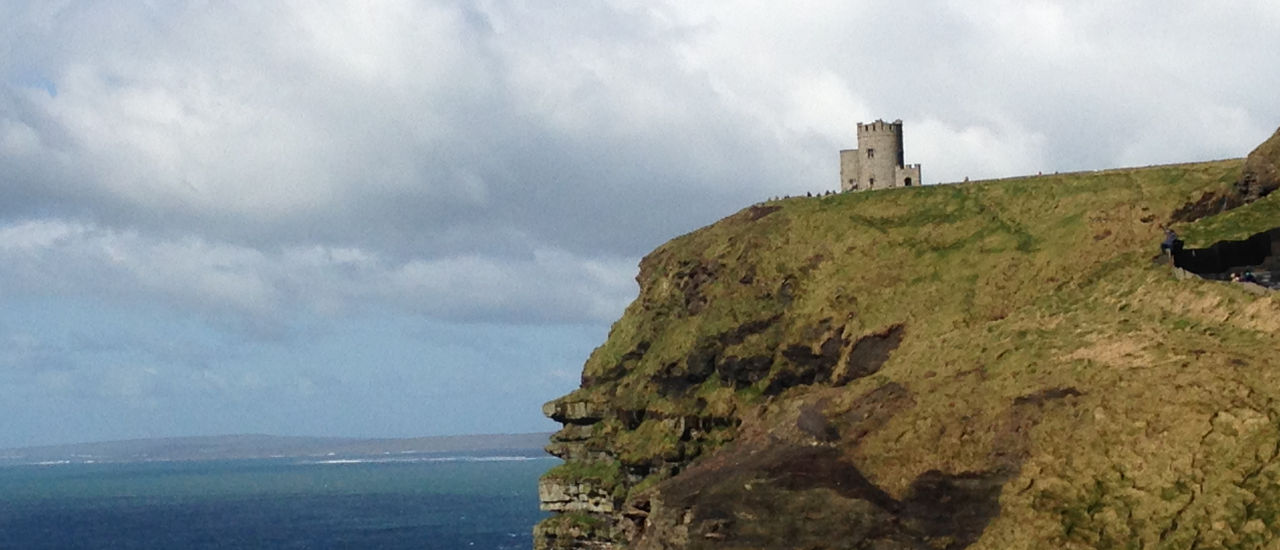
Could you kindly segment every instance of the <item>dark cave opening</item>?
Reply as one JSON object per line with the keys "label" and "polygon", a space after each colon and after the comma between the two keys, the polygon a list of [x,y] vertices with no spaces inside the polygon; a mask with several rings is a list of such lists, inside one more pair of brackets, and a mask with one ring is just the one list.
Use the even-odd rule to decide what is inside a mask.
{"label": "dark cave opening", "polygon": [[1238,277],[1249,274],[1256,279],[1256,283],[1273,289],[1280,288],[1280,277],[1275,276],[1280,270],[1280,227],[1252,235],[1245,240],[1231,241],[1219,241],[1205,248],[1195,249],[1180,249],[1173,253],[1173,265],[1207,279],[1218,280],[1233,280],[1233,275]]}

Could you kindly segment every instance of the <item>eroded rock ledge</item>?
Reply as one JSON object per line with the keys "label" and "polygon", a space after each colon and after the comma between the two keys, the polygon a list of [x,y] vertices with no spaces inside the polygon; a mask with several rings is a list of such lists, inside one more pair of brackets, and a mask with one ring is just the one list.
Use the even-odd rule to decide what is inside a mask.
{"label": "eroded rock ledge", "polygon": [[[726,492],[700,491],[669,497],[673,489],[695,487],[717,477],[716,468],[685,472],[695,462],[714,465],[723,453],[738,453],[738,447],[725,448],[743,430],[763,431],[762,404],[790,392],[821,388],[838,388],[876,373],[909,331],[899,323],[856,336],[830,318],[802,328],[788,327],[783,313],[771,313],[695,339],[674,358],[655,361],[646,339],[629,346],[613,363],[585,371],[581,390],[545,405],[544,413],[564,425],[552,438],[546,450],[567,461],[544,476],[539,488],[543,509],[559,514],[536,529],[538,548],[682,547],[683,542],[668,542],[668,524],[681,525],[684,533],[705,512],[724,504],[714,496]],[[828,412],[810,407],[789,422],[800,441],[824,445],[825,452],[799,444],[765,447],[737,476],[775,475],[784,478],[773,496],[834,488],[859,474],[854,470],[835,465],[841,436],[826,418]],[[705,310],[701,286],[726,275],[718,262],[695,265],[683,260],[672,270],[674,297],[683,315],[697,315]],[[785,309],[795,291],[793,278],[785,277],[763,299],[765,311]],[[706,527],[694,527],[697,540],[724,538],[737,531],[714,513]],[[867,403],[901,404],[904,395],[877,391]],[[804,480],[805,471],[825,465],[832,475]],[[872,499],[891,513],[919,508]],[[735,278],[740,285],[776,283],[755,275]],[[853,422],[864,430],[883,418],[868,409],[866,422]],[[804,341],[788,341],[787,332],[797,332]],[[712,495],[710,503],[691,498],[697,495]],[[856,500],[867,495],[859,493],[845,495]],[[778,461],[794,460],[790,468]],[[685,541],[686,534],[669,540]]]}

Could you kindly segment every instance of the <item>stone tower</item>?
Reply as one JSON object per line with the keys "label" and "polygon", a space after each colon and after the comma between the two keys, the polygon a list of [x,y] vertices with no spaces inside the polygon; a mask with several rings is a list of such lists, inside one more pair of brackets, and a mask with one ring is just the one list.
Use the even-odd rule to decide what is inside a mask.
{"label": "stone tower", "polygon": [[858,191],[912,186],[922,184],[920,164],[904,165],[902,129],[902,120],[896,120],[891,123],[877,120],[871,123],[857,123],[857,138],[859,149],[840,151],[841,191]]}

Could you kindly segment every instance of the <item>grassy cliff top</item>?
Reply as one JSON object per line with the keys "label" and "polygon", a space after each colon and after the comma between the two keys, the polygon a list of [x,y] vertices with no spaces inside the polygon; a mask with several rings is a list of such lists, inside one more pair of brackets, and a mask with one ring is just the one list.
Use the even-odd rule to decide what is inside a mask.
{"label": "grassy cliff top", "polygon": [[[757,205],[663,245],[641,262],[639,295],[584,367],[583,388],[557,402],[589,404],[590,446],[648,478],[615,493],[696,511],[747,506],[749,498],[723,481],[805,475],[814,487],[779,482],[771,501],[830,508],[830,490],[816,501],[813,475],[732,457],[796,457],[792,451],[769,454],[780,446],[827,449],[839,498],[877,502],[896,522],[945,547],[1120,547],[1128,544],[1247,543],[1280,534],[1280,297],[1254,294],[1237,285],[1177,277],[1157,259],[1163,224],[1172,224],[1192,248],[1242,238],[1280,225],[1280,193],[1237,208],[1213,211],[1215,200],[1232,194],[1243,159],[787,199]],[[976,531],[937,535],[927,516],[909,514],[923,484],[993,479],[998,512]],[[858,496],[837,488],[866,482],[869,493]]]}
{"label": "grassy cliff top", "polygon": [[[623,381],[646,382],[667,364],[682,362],[701,341],[777,317],[779,321],[737,344],[739,355],[770,351],[782,342],[819,345],[820,336],[840,326],[843,336],[854,338],[902,325],[908,336],[883,375],[913,376],[940,369],[932,359],[944,356],[952,368],[1026,371],[1027,367],[1097,346],[1096,337],[1129,334],[1144,341],[1140,347],[1162,349],[1192,345],[1186,327],[1223,316],[1225,311],[1257,300],[1251,294],[1211,282],[1174,280],[1169,270],[1152,262],[1172,212],[1209,194],[1226,193],[1239,174],[1240,159],[1215,162],[1011,179],[996,182],[910,188],[783,200],[757,205],[710,226],[666,243],[643,260],[638,280],[642,292],[584,368],[587,379],[606,375],[639,347],[648,347],[642,358],[627,365]],[[1245,236],[1277,225],[1280,202],[1273,197],[1193,223],[1173,225],[1192,247]],[[1229,324],[1246,331],[1272,327],[1266,307],[1251,315],[1231,314]],[[1071,369],[1035,367],[1046,383],[1074,381]],[[652,408],[655,400],[645,394],[643,404]],[[1192,306],[1219,303],[1217,309]]]}

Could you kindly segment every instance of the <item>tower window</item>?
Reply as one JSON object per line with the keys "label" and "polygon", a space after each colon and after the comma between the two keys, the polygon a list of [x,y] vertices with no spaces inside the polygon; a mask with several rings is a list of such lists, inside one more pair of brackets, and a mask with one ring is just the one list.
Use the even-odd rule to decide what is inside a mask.
{"label": "tower window", "polygon": [[868,147],[867,152],[867,158],[873,158],[874,156],[874,149]]}

